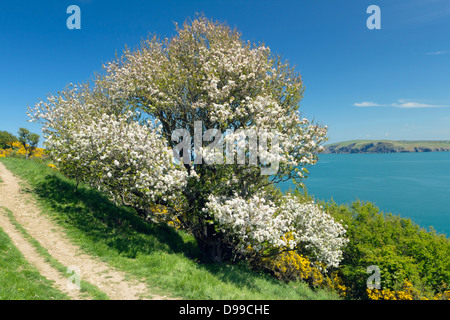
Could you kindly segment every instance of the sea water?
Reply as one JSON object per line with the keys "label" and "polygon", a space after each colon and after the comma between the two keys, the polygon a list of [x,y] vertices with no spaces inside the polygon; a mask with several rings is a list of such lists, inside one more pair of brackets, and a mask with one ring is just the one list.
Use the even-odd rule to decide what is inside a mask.
{"label": "sea water", "polygon": [[[309,194],[313,195],[316,199],[327,200],[331,199],[340,204],[350,203],[356,200],[368,201],[372,202],[384,212],[389,212],[410,219],[422,227],[427,228],[431,226],[439,233],[445,233],[449,238],[450,234],[450,152],[426,152],[422,153],[350,154],[320,154],[317,164],[308,168],[310,172],[309,176],[304,182]],[[288,182],[278,184],[281,190],[285,191],[294,186]]]}

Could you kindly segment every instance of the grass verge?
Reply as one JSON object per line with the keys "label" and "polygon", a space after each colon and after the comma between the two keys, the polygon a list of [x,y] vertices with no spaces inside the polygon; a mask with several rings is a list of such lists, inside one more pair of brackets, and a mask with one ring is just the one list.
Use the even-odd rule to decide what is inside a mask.
{"label": "grass verge", "polygon": [[51,282],[40,274],[35,267],[28,263],[19,250],[14,245],[6,233],[0,227],[0,300],[67,300],[69,296],[53,287]]}

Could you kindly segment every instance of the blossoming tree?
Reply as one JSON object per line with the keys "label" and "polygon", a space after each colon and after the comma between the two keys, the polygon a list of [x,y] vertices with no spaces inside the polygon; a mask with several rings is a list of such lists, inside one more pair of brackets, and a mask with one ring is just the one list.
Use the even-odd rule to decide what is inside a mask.
{"label": "blossoming tree", "polygon": [[[325,140],[326,128],[309,122],[298,111],[303,92],[303,84],[300,76],[288,63],[272,53],[268,47],[244,41],[240,33],[223,24],[200,17],[177,28],[177,35],[170,39],[148,38],[136,51],[126,50],[122,57],[104,66],[104,74],[96,79],[94,87],[69,88],[58,97],[50,97],[49,102],[41,102],[29,113],[36,119],[43,120],[49,148],[68,172],[81,176],[110,192],[116,198],[130,198],[144,210],[147,202],[163,202],[173,195],[177,198],[182,194],[183,206],[173,212],[183,227],[195,236],[206,260],[221,261],[237,254],[246,255],[248,248],[261,254],[276,250],[308,248],[321,261],[334,266],[339,262],[340,248],[344,244],[342,227],[313,203],[304,204],[296,203],[292,197],[278,195],[272,188],[274,183],[291,179],[298,184],[306,177],[308,165],[314,164]],[[198,139],[182,142],[190,148],[179,150],[180,137],[174,133],[182,129],[194,138],[199,133],[195,129],[205,132],[214,130],[211,136],[200,136],[200,141],[226,141],[227,145],[235,148],[215,148],[213,158],[210,149],[198,145]],[[174,150],[175,161],[171,161],[168,149]],[[276,163],[275,169],[268,174],[264,170]],[[293,241],[283,241],[288,232]],[[240,161],[239,155],[247,156],[248,161]]]}

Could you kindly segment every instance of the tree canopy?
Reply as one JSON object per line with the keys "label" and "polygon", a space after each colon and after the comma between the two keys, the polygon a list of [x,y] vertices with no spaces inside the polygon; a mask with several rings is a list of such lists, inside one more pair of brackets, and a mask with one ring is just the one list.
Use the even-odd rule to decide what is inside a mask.
{"label": "tree canopy", "polygon": [[[141,215],[152,217],[151,204],[166,205],[167,219],[175,221],[195,236],[206,260],[218,261],[272,254],[286,250],[301,250],[325,265],[337,266],[341,258],[341,248],[346,243],[344,228],[313,202],[302,203],[291,197],[280,194],[274,187],[276,182],[290,180],[300,185],[307,175],[307,167],[314,164],[326,138],[326,127],[312,123],[301,115],[299,109],[304,89],[301,77],[288,62],[273,54],[268,46],[244,41],[240,33],[226,25],[201,16],[176,27],[177,34],[171,38],[148,37],[137,50],[126,49],[121,57],[104,65],[104,70],[91,84],[73,85],[30,108],[29,116],[42,123],[47,147],[63,172],[109,193],[115,201],[135,207]],[[205,147],[204,142],[213,141]]]}
{"label": "tree canopy", "polygon": [[10,132],[4,131],[0,131],[0,149],[4,149],[8,147],[12,147],[12,145],[14,142],[18,141],[16,137],[12,134]]}
{"label": "tree canopy", "polygon": [[28,129],[24,128],[19,128],[18,135],[18,140],[22,145],[24,148],[26,152],[26,158],[28,159],[29,156],[32,155],[33,151],[36,149],[39,142],[40,137],[39,135],[35,133],[31,133]]}

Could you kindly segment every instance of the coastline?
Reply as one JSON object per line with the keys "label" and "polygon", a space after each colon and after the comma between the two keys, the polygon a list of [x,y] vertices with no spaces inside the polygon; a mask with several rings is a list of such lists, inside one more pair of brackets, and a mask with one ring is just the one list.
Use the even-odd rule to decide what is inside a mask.
{"label": "coastline", "polygon": [[324,148],[323,154],[329,154],[362,153],[405,153],[428,152],[443,152],[450,151],[450,141],[441,140],[443,141],[411,141],[403,140],[405,141],[383,140],[352,140],[326,145]]}

